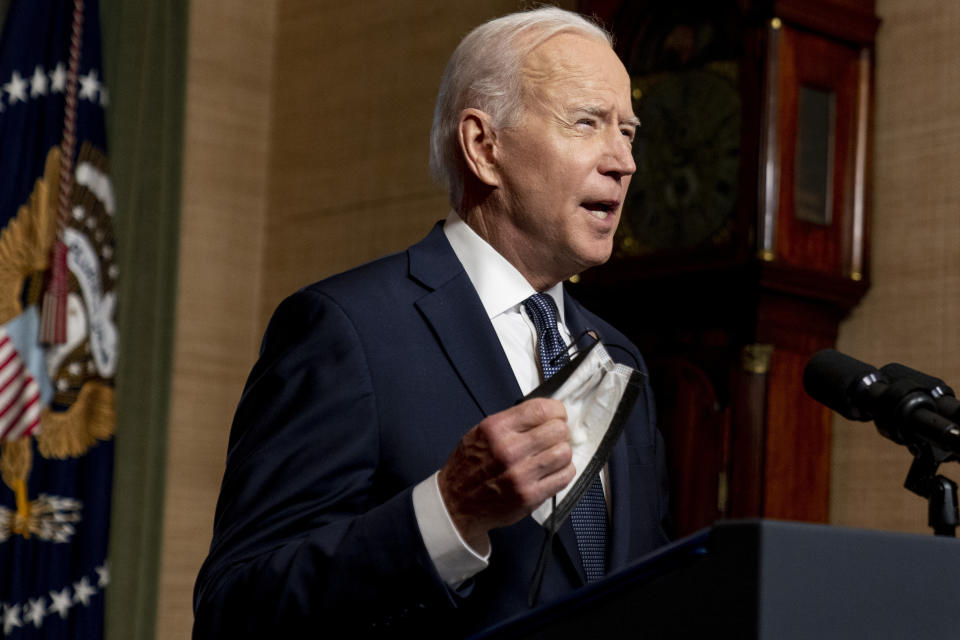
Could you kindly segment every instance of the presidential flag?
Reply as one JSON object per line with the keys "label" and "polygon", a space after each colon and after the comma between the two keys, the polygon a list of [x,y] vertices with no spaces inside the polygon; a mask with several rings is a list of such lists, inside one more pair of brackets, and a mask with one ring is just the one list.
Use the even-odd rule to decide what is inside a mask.
{"label": "presidential flag", "polygon": [[100,638],[103,634],[104,591],[109,582],[107,550],[113,456],[114,382],[117,361],[116,298],[113,221],[115,202],[107,165],[104,110],[110,102],[101,65],[99,18],[97,0],[12,0],[0,38],[0,405],[0,630],[5,638]]}

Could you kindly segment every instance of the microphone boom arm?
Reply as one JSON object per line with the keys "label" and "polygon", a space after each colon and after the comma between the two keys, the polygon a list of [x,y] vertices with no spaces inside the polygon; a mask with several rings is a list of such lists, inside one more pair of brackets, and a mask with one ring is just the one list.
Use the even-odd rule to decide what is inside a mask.
{"label": "microphone boom arm", "polygon": [[937,449],[933,445],[919,447],[910,447],[914,460],[908,472],[904,487],[916,494],[928,500],[928,525],[934,529],[934,534],[940,536],[955,537],[960,515],[958,510],[957,483],[937,473],[940,463],[951,458],[952,454]]}

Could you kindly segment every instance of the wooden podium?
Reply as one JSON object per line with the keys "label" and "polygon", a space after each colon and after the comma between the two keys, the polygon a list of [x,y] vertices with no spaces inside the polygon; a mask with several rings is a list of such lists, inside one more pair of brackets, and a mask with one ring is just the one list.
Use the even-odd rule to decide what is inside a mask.
{"label": "wooden podium", "polygon": [[626,570],[576,592],[569,599],[489,629],[476,638],[521,639],[594,638],[726,638],[775,640],[806,639],[960,638],[960,543],[957,539],[862,530],[767,520],[722,522],[656,552]]}

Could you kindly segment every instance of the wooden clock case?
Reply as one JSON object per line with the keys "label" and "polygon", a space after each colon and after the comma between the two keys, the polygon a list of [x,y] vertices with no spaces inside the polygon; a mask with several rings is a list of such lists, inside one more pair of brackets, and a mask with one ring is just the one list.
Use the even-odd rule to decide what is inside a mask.
{"label": "wooden clock case", "polygon": [[[710,237],[660,242],[639,252],[646,222],[639,208],[650,196],[628,196],[614,257],[605,265],[581,274],[570,287],[575,296],[632,338],[647,358],[658,406],[658,421],[667,441],[675,533],[680,536],[726,517],[763,517],[820,522],[828,520],[832,413],[802,392],[802,371],[812,353],[835,345],[838,323],[857,305],[869,286],[869,190],[874,39],[879,24],[873,0],[670,1],[581,1],[580,12],[594,15],[615,34],[617,51],[633,78],[696,72],[711,64],[735,64],[734,80],[740,97],[739,152],[736,191],[722,224]],[[720,34],[717,46],[691,47],[703,33]],[[699,212],[677,204],[669,213],[682,219]],[[634,83],[635,110],[642,113],[644,92]],[[645,172],[653,159],[672,156],[644,149]],[[658,180],[647,177],[646,191],[657,188]]]}

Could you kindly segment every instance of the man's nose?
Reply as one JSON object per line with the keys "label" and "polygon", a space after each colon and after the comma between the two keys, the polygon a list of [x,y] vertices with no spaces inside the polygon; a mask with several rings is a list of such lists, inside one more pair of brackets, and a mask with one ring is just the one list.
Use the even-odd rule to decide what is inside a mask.
{"label": "man's nose", "polygon": [[629,138],[620,131],[615,131],[607,142],[607,147],[603,163],[600,168],[601,173],[618,178],[632,175],[636,170],[636,165],[633,157],[632,148]]}

